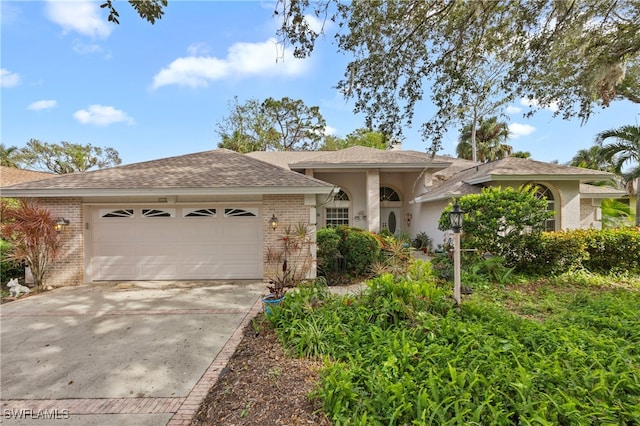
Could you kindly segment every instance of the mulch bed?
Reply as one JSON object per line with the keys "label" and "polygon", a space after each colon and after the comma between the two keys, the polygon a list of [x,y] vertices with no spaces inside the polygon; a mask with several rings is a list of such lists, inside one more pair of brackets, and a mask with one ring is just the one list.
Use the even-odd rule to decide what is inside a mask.
{"label": "mulch bed", "polygon": [[193,420],[192,425],[258,426],[277,425],[314,425],[323,426],[333,424],[320,410],[318,401],[311,401],[308,396],[315,387],[319,379],[318,371],[322,366],[322,362],[305,359],[296,359],[286,355],[274,330],[261,313],[244,329],[244,337],[216,385],[212,387]]}

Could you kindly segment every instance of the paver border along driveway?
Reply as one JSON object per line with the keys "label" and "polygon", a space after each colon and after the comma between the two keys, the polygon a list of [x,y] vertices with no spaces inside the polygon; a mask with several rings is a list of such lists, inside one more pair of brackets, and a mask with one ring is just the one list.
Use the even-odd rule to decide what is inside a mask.
{"label": "paver border along driveway", "polygon": [[217,380],[242,338],[243,327],[262,310],[260,298],[266,288],[261,281],[231,281],[167,282],[146,282],[95,283],[57,289],[0,306],[0,341],[1,345],[0,396],[1,419],[4,424],[33,424],[38,419],[61,419],[67,425],[188,425],[210,388]]}

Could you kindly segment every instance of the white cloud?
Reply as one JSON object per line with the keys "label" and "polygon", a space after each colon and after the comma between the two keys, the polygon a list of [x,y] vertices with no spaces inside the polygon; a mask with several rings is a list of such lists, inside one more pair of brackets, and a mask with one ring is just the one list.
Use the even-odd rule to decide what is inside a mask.
{"label": "white cloud", "polygon": [[0,87],[7,88],[15,87],[20,84],[21,80],[20,75],[16,73],[11,72],[4,68],[0,68]]}
{"label": "white cloud", "polygon": [[208,55],[209,51],[209,48],[207,44],[202,42],[198,42],[200,43],[195,43],[190,45],[187,49],[187,53],[191,56],[203,56]]}
{"label": "white cloud", "polygon": [[506,112],[510,114],[515,114],[521,112],[521,108],[517,107],[517,106],[510,105],[506,107]]}
{"label": "white cloud", "polygon": [[82,124],[92,124],[98,126],[106,126],[115,123],[123,122],[130,125],[135,124],[135,121],[124,112],[116,109],[111,106],[105,106],[97,104],[89,106],[87,110],[82,109],[75,112],[72,116]]}
{"label": "white cloud", "polygon": [[53,108],[57,105],[57,101],[55,100],[41,100],[31,103],[27,108],[27,109],[35,111],[39,111],[40,110]]}
{"label": "white cloud", "polygon": [[326,135],[336,135],[337,133],[337,129],[330,126],[325,126],[324,133]]}
{"label": "white cloud", "polygon": [[555,102],[550,103],[549,105],[544,106],[544,107],[540,105],[538,100],[534,98],[534,99],[521,98],[520,103],[525,106],[538,108],[542,108],[547,109],[553,112],[559,111],[558,110],[558,104]]}
{"label": "white cloud", "polygon": [[[152,87],[156,89],[163,86],[173,84],[190,87],[207,87],[209,82],[229,77],[240,78],[250,76],[281,75],[298,75],[306,69],[306,63],[293,57],[292,50],[288,49],[281,50],[275,39],[270,39],[260,43],[236,43],[230,47],[226,58],[221,59],[210,56],[200,56],[192,55],[174,60],[168,67],[164,68],[155,75]],[[197,50],[190,46],[190,53]]]}
{"label": "white cloud", "polygon": [[53,0],[48,0],[47,5],[47,15],[50,20],[62,27],[64,33],[75,32],[88,36],[96,38],[106,38],[115,27],[100,15],[100,2],[88,0],[65,1]]}
{"label": "white cloud", "polygon": [[84,43],[78,40],[74,40],[73,43],[72,48],[76,53],[81,54],[89,54],[100,53],[104,50],[100,45],[93,43]]}
{"label": "white cloud", "polygon": [[528,124],[512,123],[508,125],[509,130],[509,134],[510,138],[514,139],[532,134],[536,129],[535,127]]}

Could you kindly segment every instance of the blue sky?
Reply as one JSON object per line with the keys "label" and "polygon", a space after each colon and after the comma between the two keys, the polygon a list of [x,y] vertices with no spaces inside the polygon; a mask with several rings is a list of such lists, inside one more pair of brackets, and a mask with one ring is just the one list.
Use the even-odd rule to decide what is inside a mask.
{"label": "blue sky", "polygon": [[[354,115],[350,106],[333,87],[342,77],[348,58],[337,52],[331,38],[321,41],[310,58],[299,61],[275,42],[276,23],[271,2],[169,1],[165,16],[154,25],[140,19],[126,2],[116,2],[120,15],[120,26],[106,22],[106,12],[99,8],[100,1],[46,2],[1,0],[1,142],[6,146],[22,147],[32,138],[52,143],[63,141],[116,148],[125,164],[217,148],[216,124],[229,114],[229,103],[236,95],[241,103],[252,98],[262,100],[268,97],[301,99],[309,106],[317,105],[327,122],[329,133],[343,136],[364,125],[363,117]],[[536,160],[568,162],[578,149],[591,147],[596,132],[640,121],[640,106],[624,101],[598,112],[586,125],[553,117],[551,111],[541,111],[529,120],[521,117],[527,106],[518,101],[507,107],[512,137],[509,142],[517,150],[529,151]],[[426,150],[429,144],[419,138],[419,125],[434,113],[428,100],[417,112],[414,127],[405,132],[404,149]],[[459,126],[454,124],[446,137],[441,154],[454,154]]]}

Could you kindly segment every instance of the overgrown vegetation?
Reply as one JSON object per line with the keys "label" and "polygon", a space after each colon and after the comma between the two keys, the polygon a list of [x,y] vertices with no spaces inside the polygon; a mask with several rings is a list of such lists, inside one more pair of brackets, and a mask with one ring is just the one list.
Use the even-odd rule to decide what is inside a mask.
{"label": "overgrown vegetation", "polygon": [[637,277],[585,277],[583,273],[566,274],[562,280],[540,280],[514,285],[490,285],[467,296],[459,310],[454,309],[450,287],[437,284],[428,264],[416,262],[402,275],[385,274],[370,281],[367,288],[359,295],[332,296],[325,287],[309,286],[288,294],[286,306],[277,310],[269,317],[287,348],[295,355],[324,359],[326,366],[314,397],[319,399],[330,418],[338,425],[435,424],[551,424],[555,425],[600,424],[632,425],[640,422],[640,282]]}

